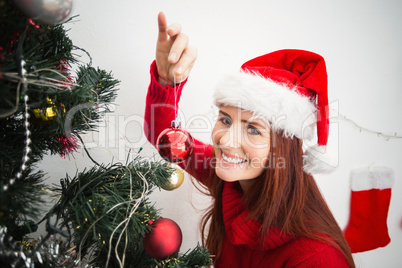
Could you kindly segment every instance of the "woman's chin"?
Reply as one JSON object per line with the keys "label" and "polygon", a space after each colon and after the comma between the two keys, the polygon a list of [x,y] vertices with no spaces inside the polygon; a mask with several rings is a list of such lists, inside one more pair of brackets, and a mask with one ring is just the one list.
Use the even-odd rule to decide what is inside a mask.
{"label": "woman's chin", "polygon": [[241,177],[241,172],[228,168],[217,167],[216,166],[215,171],[218,177],[222,180],[227,182],[231,182],[238,181]]}

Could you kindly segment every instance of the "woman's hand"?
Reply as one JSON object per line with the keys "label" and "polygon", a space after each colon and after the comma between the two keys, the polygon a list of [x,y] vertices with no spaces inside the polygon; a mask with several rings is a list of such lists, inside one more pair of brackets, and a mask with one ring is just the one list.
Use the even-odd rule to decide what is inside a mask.
{"label": "woman's hand", "polygon": [[159,77],[159,83],[164,87],[169,83],[172,87],[175,83],[177,84],[185,80],[188,76],[195,62],[197,56],[197,52],[196,48],[189,45],[189,41],[187,36],[181,32],[181,24],[174,24],[167,26],[166,18],[163,12],[158,13],[158,25],[159,31],[156,49],[156,61]]}

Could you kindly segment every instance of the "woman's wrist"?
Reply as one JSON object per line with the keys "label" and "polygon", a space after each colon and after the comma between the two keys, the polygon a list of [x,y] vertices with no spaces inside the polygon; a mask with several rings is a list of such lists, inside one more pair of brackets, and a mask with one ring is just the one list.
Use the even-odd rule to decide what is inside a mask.
{"label": "woman's wrist", "polygon": [[158,78],[158,82],[162,87],[166,88],[166,85],[168,85],[172,87],[174,86],[174,83],[167,79],[165,79],[159,76]]}

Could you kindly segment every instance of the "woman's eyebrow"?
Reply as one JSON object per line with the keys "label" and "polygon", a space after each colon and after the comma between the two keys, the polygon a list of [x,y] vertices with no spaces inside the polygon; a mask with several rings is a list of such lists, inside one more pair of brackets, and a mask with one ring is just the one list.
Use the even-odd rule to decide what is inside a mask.
{"label": "woman's eyebrow", "polygon": [[241,122],[243,122],[247,125],[254,125],[264,129],[266,127],[261,124],[257,122],[253,121],[241,120]]}
{"label": "woman's eyebrow", "polygon": [[230,115],[226,113],[221,110],[219,110],[219,114],[220,113],[230,118],[232,117]]}
{"label": "woman's eyebrow", "polygon": [[[248,125],[253,125],[257,126],[261,128],[265,128],[266,127],[261,124],[257,122],[253,121],[242,120],[240,121]],[[224,112],[221,110],[219,110],[219,114],[220,113],[230,118],[231,118],[231,116],[225,112]]]}

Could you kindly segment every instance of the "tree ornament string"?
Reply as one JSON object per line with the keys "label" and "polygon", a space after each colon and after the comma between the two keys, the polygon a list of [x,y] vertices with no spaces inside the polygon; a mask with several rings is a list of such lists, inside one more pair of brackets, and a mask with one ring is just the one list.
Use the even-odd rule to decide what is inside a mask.
{"label": "tree ornament string", "polygon": [[158,137],[156,142],[156,146],[158,150],[160,156],[165,160],[172,163],[179,163],[184,161],[188,159],[192,153],[194,145],[194,140],[190,133],[185,130],[181,129],[181,124],[179,120],[178,121],[177,94],[176,77],[174,77],[174,102],[175,100],[174,109],[174,120],[171,121],[171,127],[164,130],[160,133]]}
{"label": "tree ornament string", "polygon": [[[178,91],[177,87],[178,83],[177,84],[176,76],[174,76],[174,83],[173,87],[174,91],[174,119],[171,123],[171,126],[174,128],[179,128],[181,127],[181,123],[179,119],[178,118],[178,110],[177,95],[177,91]],[[182,78],[178,79],[181,80],[181,79]]]}
{"label": "tree ornament string", "polygon": [[178,116],[177,105],[178,107],[177,102],[177,89],[176,80],[176,76],[174,76],[174,89],[175,105],[174,104],[175,112],[175,117],[174,121],[177,122],[178,122],[177,118]]}

